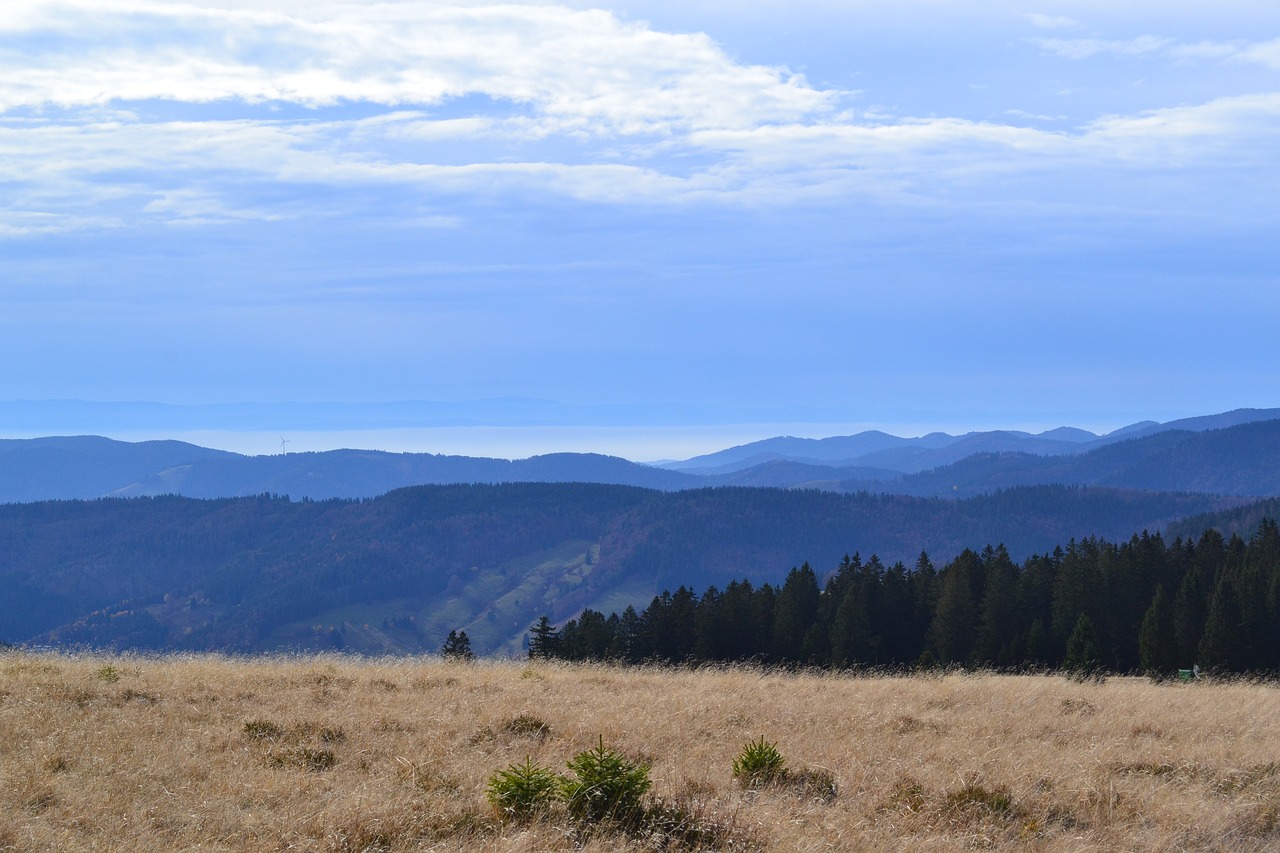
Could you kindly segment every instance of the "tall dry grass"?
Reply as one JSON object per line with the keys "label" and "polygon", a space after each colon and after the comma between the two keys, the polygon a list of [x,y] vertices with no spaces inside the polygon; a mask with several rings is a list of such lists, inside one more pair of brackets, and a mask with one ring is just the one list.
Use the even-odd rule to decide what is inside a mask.
{"label": "tall dry grass", "polygon": [[[1058,677],[977,675],[865,678],[771,673],[748,669],[680,671],[511,663],[458,664],[431,660],[358,660],[333,657],[237,660],[214,657],[133,658],[10,653],[0,657],[0,850],[116,851],[165,850],[493,851],[654,849],[661,840],[577,833],[557,816],[528,825],[502,824],[486,802],[483,789],[490,774],[526,757],[555,768],[599,740],[652,763],[653,795],[681,805],[720,830],[720,847],[777,851],[860,850],[1280,850],[1280,688],[1253,684],[1156,685],[1133,678],[1081,684]],[[793,784],[743,791],[730,774],[742,745],[761,736],[776,742],[793,769],[828,770],[839,784],[834,800]]]}

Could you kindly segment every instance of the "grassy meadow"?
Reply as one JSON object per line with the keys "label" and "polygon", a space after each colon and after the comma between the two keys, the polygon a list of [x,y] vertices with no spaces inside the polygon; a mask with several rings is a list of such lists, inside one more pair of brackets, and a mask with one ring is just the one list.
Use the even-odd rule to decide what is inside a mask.
{"label": "grassy meadow", "polygon": [[[1057,676],[954,674],[931,677],[859,677],[736,669],[671,670],[415,659],[64,656],[13,652],[0,654],[0,850],[507,851],[706,849],[781,851],[869,850],[1280,850],[1280,687],[1249,683],[1154,684],[1134,677],[1079,683]],[[502,819],[485,797],[490,775],[527,758],[556,770],[601,740],[627,757],[651,764],[649,799],[699,831],[679,833],[649,826],[627,831],[576,823],[560,808],[526,823]],[[793,775],[779,783],[744,789],[731,773],[742,746],[762,737],[777,744]]]}

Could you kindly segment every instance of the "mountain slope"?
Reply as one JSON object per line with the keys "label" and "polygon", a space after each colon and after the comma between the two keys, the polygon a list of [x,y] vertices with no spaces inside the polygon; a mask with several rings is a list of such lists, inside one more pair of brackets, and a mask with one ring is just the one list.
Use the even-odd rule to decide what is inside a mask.
{"label": "mountain slope", "polygon": [[911,563],[924,550],[945,561],[963,548],[1004,542],[1015,559],[1090,534],[1116,539],[1190,515],[1239,505],[1230,499],[1054,487],[1012,490],[967,501],[761,489],[700,489],[669,493],[619,486],[572,484],[418,486],[364,501],[295,502],[263,496],[208,501],[174,497],[0,505],[0,586],[7,594],[0,612],[0,641],[253,651],[337,646],[365,652],[437,650],[450,629],[465,628],[479,651],[515,651],[527,626],[543,612],[562,620],[586,606],[609,610],[646,602],[661,589],[690,583],[699,589],[741,578],[777,582],[791,566],[810,560],[821,572],[853,550]]}
{"label": "mountain slope", "polygon": [[225,460],[237,455],[176,441],[121,442],[94,436],[72,436],[0,441],[0,502],[90,498],[103,496],[141,477],[164,471]]}

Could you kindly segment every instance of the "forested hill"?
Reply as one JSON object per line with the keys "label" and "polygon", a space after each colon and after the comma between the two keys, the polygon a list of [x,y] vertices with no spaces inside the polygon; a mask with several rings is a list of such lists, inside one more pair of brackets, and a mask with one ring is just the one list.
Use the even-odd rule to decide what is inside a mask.
{"label": "forested hill", "polygon": [[585,607],[612,609],[643,603],[666,586],[725,584],[734,577],[773,582],[802,561],[832,571],[844,554],[857,551],[911,564],[922,550],[946,559],[967,547],[1003,543],[1016,560],[1086,535],[1121,539],[1185,516],[1237,506],[1233,499],[1057,487],[1014,489],[967,501],[757,489],[704,489],[667,493],[629,487],[579,484],[418,486],[364,501],[293,502],[268,496],[211,500],[170,497],[0,505],[0,641],[82,644],[158,649],[265,649],[335,647],[374,652],[436,651],[450,629],[466,629],[478,652],[515,651],[528,625],[543,612],[564,620]]}
{"label": "forested hill", "polygon": [[1172,539],[1144,534],[1118,544],[1090,538],[1016,564],[1002,548],[964,551],[938,570],[923,556],[911,571],[854,554],[823,585],[808,564],[791,571],[781,587],[734,581],[720,589],[711,586],[700,596],[683,586],[655,597],[647,607],[608,615],[589,609],[556,630],[545,618],[533,629],[530,656],[627,662],[664,661],[686,663],[756,661],[787,665],[894,668],[952,666],[1148,673],[1169,678],[1179,669],[1274,675],[1280,668],[1280,527],[1267,518],[1249,540],[1208,530],[1197,539]]}

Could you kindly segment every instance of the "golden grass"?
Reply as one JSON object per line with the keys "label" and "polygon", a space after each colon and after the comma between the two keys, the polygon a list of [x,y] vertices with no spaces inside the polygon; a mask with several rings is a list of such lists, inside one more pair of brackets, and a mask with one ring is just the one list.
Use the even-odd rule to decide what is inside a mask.
{"label": "golden grass", "polygon": [[[486,802],[483,789],[490,774],[528,756],[554,769],[599,741],[652,763],[653,796],[684,805],[721,830],[725,848],[773,851],[1027,849],[1057,851],[1280,850],[1280,688],[1252,683],[1156,685],[1134,678],[1082,684],[1051,676],[962,675],[870,678],[781,674],[748,669],[681,671],[515,663],[449,663],[428,659],[370,661],[335,657],[250,659],[68,656],[0,654],[0,850],[647,851],[659,842],[604,834],[584,837],[556,816],[528,825],[502,824]],[[730,775],[741,746],[761,736],[776,742],[793,770],[830,771],[839,786],[834,800],[799,784],[743,791]]]}

